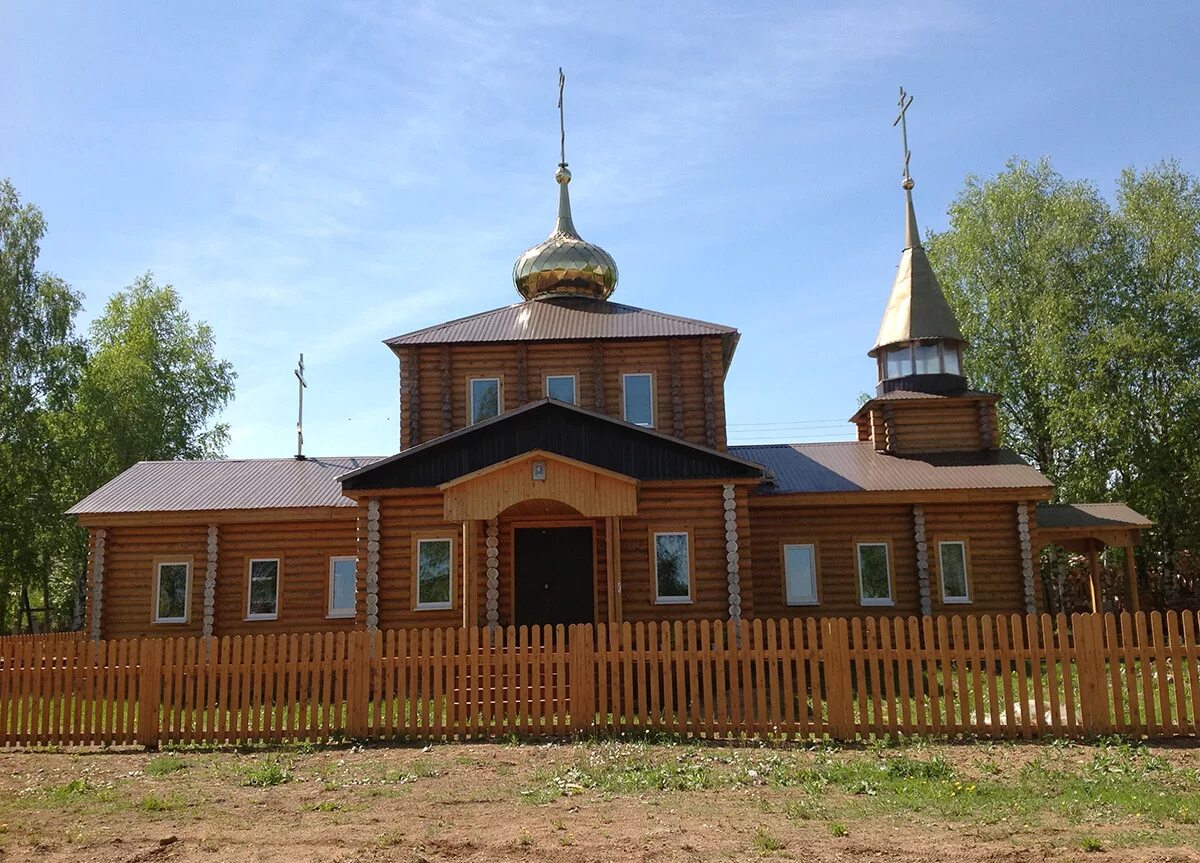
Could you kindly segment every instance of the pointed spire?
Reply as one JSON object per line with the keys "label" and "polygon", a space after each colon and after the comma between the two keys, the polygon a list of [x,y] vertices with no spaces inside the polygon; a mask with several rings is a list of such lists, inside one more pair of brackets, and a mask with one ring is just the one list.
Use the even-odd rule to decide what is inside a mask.
{"label": "pointed spire", "polygon": [[906,201],[907,207],[906,213],[905,236],[905,249],[910,249],[922,246],[921,245],[918,226],[913,202],[912,191],[912,182],[910,177],[905,188]]}
{"label": "pointed spire", "polygon": [[555,176],[556,181],[559,185],[559,203],[558,214],[554,229],[550,236],[561,235],[575,238],[579,238],[572,219],[568,187],[571,177],[565,155],[565,144],[564,95],[565,75],[561,66],[559,72],[559,96],[557,104],[560,117],[560,161]]}
{"label": "pointed spire", "polygon": [[[946,299],[921,242],[912,194],[915,184],[909,171],[910,153],[907,143],[906,113],[913,98],[900,88],[900,111],[893,125],[901,126],[904,151],[902,185],[905,195],[905,244],[876,342],[869,355],[878,356],[882,351],[919,342],[927,344],[942,342],[957,346],[965,342],[955,315]],[[961,379],[955,362],[954,371],[939,372],[940,376]],[[929,385],[910,381],[912,387]],[[911,371],[900,377],[910,377]]]}

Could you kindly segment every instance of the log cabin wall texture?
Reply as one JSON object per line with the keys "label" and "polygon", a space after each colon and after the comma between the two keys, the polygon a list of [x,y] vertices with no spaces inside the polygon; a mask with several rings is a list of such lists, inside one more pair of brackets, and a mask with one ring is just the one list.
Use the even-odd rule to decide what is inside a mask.
{"label": "log cabin wall texture", "polygon": [[[755,562],[755,612],[759,617],[920,614],[920,604],[912,504],[810,507],[781,498],[752,497],[750,511],[753,527],[751,543]],[[931,605],[933,614],[969,614],[1024,613],[1024,594],[1016,502],[934,503],[922,503],[928,552]],[[888,541],[895,605],[864,608],[858,598],[856,543]],[[819,605],[787,606],[785,601],[782,550],[783,544],[812,544],[816,547]],[[958,541],[966,542],[970,604],[944,603],[938,543]]]}
{"label": "log cabin wall texture", "polygon": [[[648,372],[654,375],[655,428],[667,434],[679,433],[684,440],[721,449],[726,447],[726,423],[720,338],[712,337],[680,337],[669,339],[630,339],[581,342],[509,342],[409,348],[401,369],[409,369],[409,380],[401,385],[402,449],[468,425],[468,388],[471,378],[500,378],[504,411],[544,398],[546,375],[576,375],[577,404],[593,411],[599,404],[607,415],[623,418],[622,374]],[[679,380],[678,388],[673,388],[673,370]]]}

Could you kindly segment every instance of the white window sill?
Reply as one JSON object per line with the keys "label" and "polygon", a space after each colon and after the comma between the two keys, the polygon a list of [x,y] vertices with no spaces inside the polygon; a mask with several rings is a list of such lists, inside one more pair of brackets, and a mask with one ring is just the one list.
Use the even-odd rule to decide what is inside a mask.
{"label": "white window sill", "polygon": [[820,600],[806,600],[804,601],[790,601],[785,604],[789,607],[812,607],[820,605]]}
{"label": "white window sill", "polygon": [[259,615],[249,615],[244,618],[245,622],[268,621],[278,620],[278,613],[273,614]]}
{"label": "white window sill", "polygon": [[655,603],[657,605],[679,605],[692,604],[693,600],[689,597],[685,597],[673,598],[670,597],[666,598],[656,598]]}
{"label": "white window sill", "polygon": [[952,605],[964,605],[971,604],[972,600],[968,597],[966,598],[943,598],[943,604]]}
{"label": "white window sill", "polygon": [[894,600],[888,599],[872,599],[860,598],[860,605],[864,607],[894,607],[895,603]]}
{"label": "white window sill", "polygon": [[156,625],[183,625],[189,622],[187,618],[181,618],[175,619],[171,618],[169,619],[156,619],[152,622]]}
{"label": "white window sill", "polygon": [[448,610],[452,610],[454,607],[452,603],[438,604],[419,604],[413,609],[416,611],[427,611]]}
{"label": "white window sill", "polygon": [[356,614],[354,611],[346,611],[342,612],[331,612],[326,614],[326,619],[351,619],[355,618]]}

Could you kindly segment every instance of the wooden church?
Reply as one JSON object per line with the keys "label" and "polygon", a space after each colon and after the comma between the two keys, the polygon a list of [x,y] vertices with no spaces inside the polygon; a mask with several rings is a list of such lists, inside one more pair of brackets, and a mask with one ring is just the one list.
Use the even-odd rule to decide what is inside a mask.
{"label": "wooden church", "polygon": [[[858,433],[852,442],[728,446],[724,383],[740,337],[735,328],[613,302],[618,269],[608,252],[581,237],[572,220],[565,153],[556,173],[559,214],[549,237],[518,257],[512,275],[521,302],[387,339],[400,371],[401,451],[387,458],[349,457],[153,462],[136,464],[70,509],[91,534],[86,621],[93,637],[249,634],[332,630],[805,616],[1028,612],[1044,607],[1036,559],[1050,541],[1090,556],[1093,604],[1102,603],[1096,559],[1103,544],[1131,547],[1147,521],[1120,504],[1041,507],[1055,491],[1039,471],[999,444],[996,394],[972,391],[962,369],[966,342],[921,245],[906,169],[905,246],[874,346],[877,393],[850,418]],[[1136,605],[1136,583],[1129,568],[1129,603]]]}

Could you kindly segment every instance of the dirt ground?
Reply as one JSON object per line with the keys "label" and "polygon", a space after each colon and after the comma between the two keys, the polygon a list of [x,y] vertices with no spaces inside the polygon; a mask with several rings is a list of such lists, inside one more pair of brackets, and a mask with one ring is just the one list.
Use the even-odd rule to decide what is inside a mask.
{"label": "dirt ground", "polygon": [[1067,860],[1200,861],[1200,750],[1188,748],[967,744],[886,748],[770,748],[602,741],[572,744],[500,743],[279,749],[274,751],[93,752],[0,753],[0,860],[81,861],[702,861],[760,859],[815,861],[1022,861]]}

